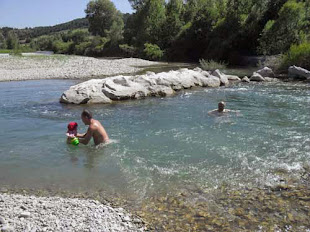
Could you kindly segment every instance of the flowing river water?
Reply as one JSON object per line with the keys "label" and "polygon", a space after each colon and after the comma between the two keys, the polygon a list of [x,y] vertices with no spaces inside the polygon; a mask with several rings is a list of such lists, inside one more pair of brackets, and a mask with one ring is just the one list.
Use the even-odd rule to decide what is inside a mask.
{"label": "flowing river water", "polygon": [[[197,88],[178,92],[175,96],[164,98],[151,98],[108,105],[64,105],[57,102],[64,91],[77,82],[68,80],[42,80],[38,81],[6,82],[0,83],[0,184],[14,188],[35,188],[64,189],[77,192],[82,191],[94,192],[103,190],[112,196],[116,193],[123,198],[138,202],[149,197],[175,191],[190,190],[194,188],[207,189],[215,189],[226,183],[235,186],[271,185],[278,180],[277,171],[282,170],[293,173],[310,159],[310,85],[302,83],[240,83],[224,88]],[[113,143],[97,149],[92,145],[80,145],[76,147],[66,144],[65,137],[67,122],[78,121],[78,132],[85,132],[86,128],[79,117],[84,108],[91,110],[96,118],[102,122]],[[210,117],[207,112],[217,107],[217,103],[222,100],[227,102],[227,108],[239,111],[223,117]]]}

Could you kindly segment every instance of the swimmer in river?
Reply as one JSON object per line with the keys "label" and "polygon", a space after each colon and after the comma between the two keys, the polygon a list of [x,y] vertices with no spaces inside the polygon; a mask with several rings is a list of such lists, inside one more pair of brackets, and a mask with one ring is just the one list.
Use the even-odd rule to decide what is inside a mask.
{"label": "swimmer in river", "polygon": [[89,126],[87,132],[84,134],[77,134],[78,139],[79,137],[79,142],[83,144],[87,145],[91,139],[92,137],[96,146],[102,143],[106,143],[109,142],[109,138],[107,133],[102,125],[99,121],[94,119],[91,112],[87,110],[83,110],[82,115],[81,113],[81,118],[84,124]]}
{"label": "swimmer in river", "polygon": [[237,111],[233,111],[229,109],[225,109],[225,104],[226,106],[225,102],[222,101],[218,103],[218,109],[215,109],[208,112],[209,115],[216,116],[222,116],[230,112],[235,112]]}

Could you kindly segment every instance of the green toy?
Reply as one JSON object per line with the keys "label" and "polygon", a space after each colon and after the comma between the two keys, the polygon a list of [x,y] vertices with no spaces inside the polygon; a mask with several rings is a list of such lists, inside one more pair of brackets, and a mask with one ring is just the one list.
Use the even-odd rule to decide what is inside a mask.
{"label": "green toy", "polygon": [[76,138],[71,139],[71,144],[76,146],[79,145],[79,139],[75,137]]}

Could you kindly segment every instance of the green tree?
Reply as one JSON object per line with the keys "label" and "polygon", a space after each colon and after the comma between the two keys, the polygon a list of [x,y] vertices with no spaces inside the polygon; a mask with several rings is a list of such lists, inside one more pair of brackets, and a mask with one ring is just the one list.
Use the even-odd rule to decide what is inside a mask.
{"label": "green tree", "polygon": [[2,49],[6,48],[6,42],[4,37],[2,33],[0,31],[0,48]]}
{"label": "green tree", "polygon": [[110,41],[110,44],[113,46],[117,45],[123,38],[123,34],[124,24],[121,13],[118,13],[118,17],[114,20],[109,30],[106,30],[105,33],[107,37]]}
{"label": "green tree", "polygon": [[165,15],[165,0],[149,0],[144,4],[143,8],[139,14],[139,21],[137,21],[143,25],[139,28],[138,35],[138,39],[140,43],[151,42],[149,43],[157,44],[161,42],[162,31],[162,27],[165,21],[166,16]]}
{"label": "green tree", "polygon": [[184,23],[182,20],[183,5],[183,1],[181,0],[170,0],[167,5],[166,8],[166,21],[164,22],[163,29],[163,39],[162,37],[164,47],[169,47],[172,42],[179,33],[184,25]]}
{"label": "green tree", "polygon": [[18,49],[19,45],[19,41],[17,36],[15,32],[12,30],[8,32],[8,34],[6,42],[6,47],[9,49]]}
{"label": "green tree", "polygon": [[103,37],[106,36],[106,31],[109,30],[112,25],[114,21],[119,21],[118,17],[120,17],[120,15],[115,7],[115,5],[109,0],[91,0],[88,4],[86,10],[85,9],[86,17],[89,22],[89,31],[94,35],[99,35]]}
{"label": "green tree", "polygon": [[89,35],[89,31],[88,33],[87,29],[77,29],[72,31],[71,31],[68,33],[67,40],[71,40],[76,44],[78,44],[86,41],[86,40]]}
{"label": "green tree", "polygon": [[301,38],[303,33],[301,30],[305,23],[305,4],[302,2],[298,2],[295,0],[289,0],[284,4],[279,12],[279,16],[277,20],[267,22],[263,31],[262,36],[260,40],[260,44],[259,51],[264,54],[277,54],[285,52],[289,49],[292,44],[301,42]]}

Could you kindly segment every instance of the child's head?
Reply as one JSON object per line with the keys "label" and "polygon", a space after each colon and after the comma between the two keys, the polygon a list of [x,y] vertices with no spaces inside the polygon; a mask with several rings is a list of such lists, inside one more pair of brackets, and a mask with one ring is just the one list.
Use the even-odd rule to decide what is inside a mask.
{"label": "child's head", "polygon": [[78,124],[75,122],[70,122],[68,125],[68,129],[67,134],[69,134],[69,136],[76,136],[77,134],[77,130]]}

